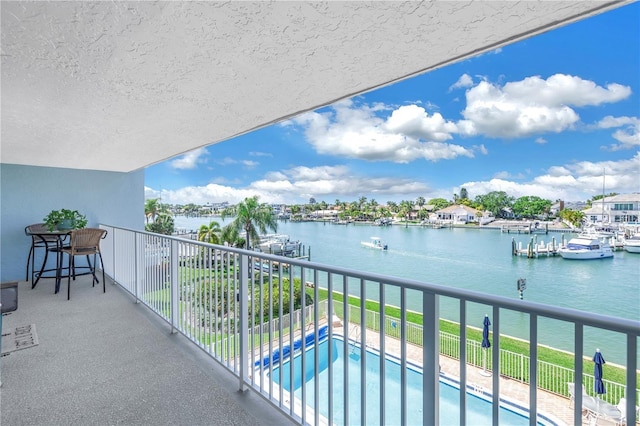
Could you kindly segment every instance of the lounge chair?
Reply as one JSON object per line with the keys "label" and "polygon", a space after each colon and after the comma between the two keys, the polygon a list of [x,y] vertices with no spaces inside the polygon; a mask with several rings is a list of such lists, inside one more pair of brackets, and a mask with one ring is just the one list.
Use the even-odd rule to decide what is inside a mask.
{"label": "lounge chair", "polygon": [[[627,407],[626,398],[622,397],[624,398],[620,398],[619,402],[616,407],[620,412],[620,416],[616,418],[612,418],[616,425],[627,425],[626,411]],[[635,408],[635,413],[636,419],[640,413],[640,409],[637,405]],[[634,422],[631,423],[634,424]]]}
{"label": "lounge chair", "polygon": [[[569,404],[570,408],[573,408],[573,405],[575,401],[575,383],[571,382],[567,383],[569,395]],[[586,392],[584,384],[583,383],[582,388],[583,402],[585,396],[588,396]]]}

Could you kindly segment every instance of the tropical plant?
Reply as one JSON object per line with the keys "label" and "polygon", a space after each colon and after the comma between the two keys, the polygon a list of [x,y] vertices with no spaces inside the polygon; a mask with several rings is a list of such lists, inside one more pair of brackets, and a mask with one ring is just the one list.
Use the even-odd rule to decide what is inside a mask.
{"label": "tropical plant", "polygon": [[440,210],[445,208],[449,206],[451,204],[446,199],[442,198],[434,198],[432,199],[427,203],[433,206],[435,210]]}
{"label": "tropical plant", "polygon": [[560,211],[558,215],[560,218],[569,222],[575,226],[580,226],[583,219],[584,219],[585,215],[583,212],[569,209],[565,209]]}
{"label": "tropical plant", "polygon": [[145,231],[152,232],[165,235],[171,235],[175,232],[175,227],[174,220],[170,212],[166,211],[158,212],[153,222],[145,224]]}
{"label": "tropical plant", "polygon": [[245,239],[241,237],[239,233],[237,228],[236,228],[230,224],[222,228],[220,235],[221,242],[227,244],[232,247],[241,247],[245,245]]}
{"label": "tropical plant", "polygon": [[199,229],[197,237],[199,241],[214,244],[220,244],[220,239],[221,229],[219,224],[215,221],[211,221],[208,226],[203,224]]}
{"label": "tropical plant", "polygon": [[[278,279],[274,279],[270,284],[267,280],[261,289],[257,287],[254,293],[253,300],[258,300],[262,297],[261,303],[263,307],[262,311],[264,316],[260,318],[260,310],[256,308],[254,322],[258,324],[269,321],[269,312],[271,311],[273,318],[281,317],[290,313],[290,300],[291,296],[290,281],[288,278],[283,278],[281,283]],[[302,308],[302,296],[304,293],[305,301],[305,306],[311,306],[314,302],[313,297],[306,292],[300,278],[294,278],[293,303],[294,311]],[[282,288],[282,304],[279,303],[280,295],[280,288]],[[269,291],[269,284],[273,288]],[[279,310],[282,306],[282,311]]]}
{"label": "tropical plant", "polygon": [[398,214],[400,217],[404,217],[405,221],[405,227],[407,227],[409,218],[410,215],[413,210],[413,205],[411,201],[403,200],[400,202]]}
{"label": "tropical plant", "polygon": [[548,212],[552,204],[550,200],[543,199],[537,196],[525,196],[517,199],[513,204],[512,208],[517,217],[530,218],[532,219],[543,215]]}
{"label": "tropical plant", "polygon": [[150,221],[154,221],[158,213],[159,205],[159,200],[157,199],[148,199],[146,200],[145,201],[145,217],[147,225]]}
{"label": "tropical plant", "polygon": [[78,212],[78,210],[62,209],[58,210],[52,210],[43,220],[45,225],[50,232],[56,229],[78,229],[85,228],[87,224],[86,216]]}
{"label": "tropical plant", "polygon": [[227,209],[223,211],[221,216],[223,220],[227,217],[234,215],[235,219],[229,224],[238,230],[238,232],[244,231],[246,236],[246,244],[245,248],[250,249],[251,243],[259,241],[259,233],[265,234],[269,228],[275,232],[277,231],[277,221],[270,206],[264,203],[260,204],[258,201],[258,196],[252,196],[237,204],[234,209]]}
{"label": "tropical plant", "polygon": [[512,207],[514,201],[514,197],[509,196],[506,192],[502,191],[493,191],[487,194],[476,196],[475,201],[477,206],[482,206],[483,209],[490,212],[497,218],[502,216],[502,210],[508,207]]}

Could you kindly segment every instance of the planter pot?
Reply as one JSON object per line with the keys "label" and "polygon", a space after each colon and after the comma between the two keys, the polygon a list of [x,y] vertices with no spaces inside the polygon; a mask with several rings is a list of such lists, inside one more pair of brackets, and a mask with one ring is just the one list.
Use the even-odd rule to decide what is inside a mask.
{"label": "planter pot", "polygon": [[70,219],[65,219],[63,220],[55,227],[59,230],[69,230],[73,229],[73,221]]}

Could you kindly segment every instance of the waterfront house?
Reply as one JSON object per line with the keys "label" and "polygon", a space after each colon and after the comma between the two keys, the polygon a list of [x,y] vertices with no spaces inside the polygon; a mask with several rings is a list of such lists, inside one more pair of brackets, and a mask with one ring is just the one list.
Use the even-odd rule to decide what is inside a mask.
{"label": "waterfront house", "polygon": [[[321,423],[315,414],[300,410],[256,381],[255,371],[248,372],[249,336],[244,328],[237,333],[239,353],[213,351],[194,336],[206,330],[187,321],[180,309],[191,286],[177,272],[190,252],[181,249],[208,250],[204,260],[219,260],[221,249],[191,241],[146,234],[144,230],[144,168],[163,160],[267,126],[306,111],[461,60],[624,5],[629,1],[417,3],[303,2],[2,2],[2,124],[0,281],[20,280],[18,311],[6,318],[7,323],[37,321],[40,345],[2,358],[2,422],[8,424],[246,424]],[[90,226],[100,226],[110,231],[104,243],[105,269],[110,280],[105,294],[84,292],[92,281],[78,278],[76,296],[67,302],[42,282],[33,290],[23,281],[30,240],[23,231],[26,225],[41,222],[47,212],[62,206],[85,211]],[[530,316],[533,325],[540,315],[576,324],[576,341],[582,341],[582,326],[608,328],[627,336],[628,353],[636,353],[635,326],[628,321],[582,315],[566,309],[537,309],[526,302],[512,304],[507,300],[387,277],[384,283],[421,294],[424,314],[422,362],[424,370],[424,423],[438,424],[438,296],[485,304],[495,312],[494,330],[499,330],[499,310],[508,308]],[[247,318],[247,276],[241,274],[231,282],[237,287],[238,318]],[[636,401],[635,357],[629,361],[628,418]],[[498,355],[494,355],[493,405],[497,414],[501,386]],[[530,413],[537,411],[536,363],[531,363]],[[354,271],[331,271],[352,279],[381,283],[381,279]],[[244,250],[226,249],[224,254],[245,267],[249,255]],[[576,395],[574,416],[580,421],[580,394]],[[464,391],[458,407],[462,417],[467,409]],[[578,362],[575,385],[583,380]],[[460,379],[464,389],[467,379],[464,367]],[[233,315],[225,313],[227,332]],[[151,292],[168,297],[148,299]],[[534,326],[530,340],[537,342]]]}
{"label": "waterfront house", "polygon": [[464,205],[453,205],[437,211],[437,216],[438,220],[450,221],[455,224],[464,224],[477,221],[478,210],[468,206]]}
{"label": "waterfront house", "polygon": [[621,194],[605,197],[601,199],[593,201],[591,207],[584,210],[585,218],[589,223],[622,224],[627,223],[638,223],[640,216],[640,193],[634,193],[630,194]]}

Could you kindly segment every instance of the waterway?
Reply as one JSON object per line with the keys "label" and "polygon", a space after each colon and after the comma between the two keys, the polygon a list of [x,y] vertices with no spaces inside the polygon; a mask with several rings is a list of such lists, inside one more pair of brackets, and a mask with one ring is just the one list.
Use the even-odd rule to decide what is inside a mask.
{"label": "waterway", "polygon": [[[288,234],[292,240],[301,240],[314,262],[389,275],[519,299],[517,279],[526,279],[527,287],[522,296],[525,300],[636,320],[640,319],[640,255],[617,250],[613,258],[587,261],[572,261],[556,257],[542,257],[535,259],[511,256],[512,238],[526,246],[531,235],[502,233],[498,230],[457,228],[432,229],[423,227],[398,225],[383,227],[360,225],[338,225],[316,222],[278,222],[278,233]],[[624,339],[622,335],[586,327],[583,352],[588,356],[599,347],[608,362],[626,365]],[[540,319],[538,337],[541,343],[574,353],[573,326],[552,320]],[[502,310],[500,314],[500,333],[528,339],[529,317],[525,314]],[[440,316],[458,322],[458,302],[441,297]],[[468,304],[467,319],[469,326],[475,317],[479,329],[485,314],[493,314],[488,307],[475,304]],[[208,224],[212,218],[188,218],[179,216],[175,218],[176,228],[198,229],[201,224]],[[367,249],[359,244],[372,236],[378,236],[390,248],[386,251]],[[537,235],[538,242],[560,241],[561,233]],[[421,298],[407,294],[408,309],[419,310]],[[385,298],[389,304],[399,305],[399,292],[385,291]],[[376,299],[377,293],[375,288],[367,291],[367,298]],[[229,222],[216,217],[212,219],[222,226]],[[359,291],[355,285],[349,292]]]}

